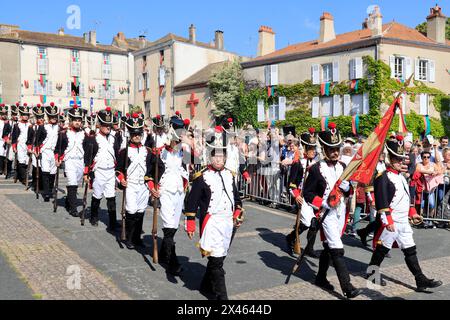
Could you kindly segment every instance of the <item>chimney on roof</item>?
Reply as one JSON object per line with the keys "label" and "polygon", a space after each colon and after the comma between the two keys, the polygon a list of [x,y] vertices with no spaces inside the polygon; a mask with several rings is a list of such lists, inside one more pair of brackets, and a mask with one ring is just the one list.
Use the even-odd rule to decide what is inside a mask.
{"label": "chimney on roof", "polygon": [[123,41],[125,41],[126,40],[125,35],[123,32],[118,32],[117,36],[118,40]]}
{"label": "chimney on roof", "polygon": [[265,26],[261,26],[258,32],[259,32],[258,48],[257,52],[257,56],[263,56],[271,53],[275,51],[275,33],[271,27]]}
{"label": "chimney on roof", "polygon": [[139,38],[139,48],[142,49],[146,47],[146,36],[144,35],[140,35]]}
{"label": "chimney on roof", "polygon": [[328,12],[324,12],[322,16],[320,18],[320,35],[319,42],[322,43],[330,41],[335,39],[336,38],[334,26],[334,20],[333,16],[329,13]]}
{"label": "chimney on roof", "polygon": [[89,42],[88,34],[86,33],[84,33],[83,36],[84,41],[87,45]]}
{"label": "chimney on roof", "polygon": [[65,35],[65,31],[63,27],[62,26],[59,30],[58,28],[58,35],[63,36]]}
{"label": "chimney on roof", "polygon": [[94,46],[98,45],[97,44],[96,31],[89,31],[89,43]]}
{"label": "chimney on roof", "polygon": [[373,11],[369,14],[367,21],[368,28],[372,31],[372,36],[381,36],[383,31],[382,28],[382,17],[379,6],[374,6],[374,7]]}
{"label": "chimney on roof", "polygon": [[215,33],[215,48],[219,50],[223,50],[224,48],[224,38],[223,31],[217,30]]}
{"label": "chimney on roof", "polygon": [[436,6],[430,9],[430,14],[427,18],[427,37],[439,43],[446,44],[446,23],[447,17],[442,13],[442,9],[436,3]]}
{"label": "chimney on roof", "polygon": [[194,24],[191,24],[189,28],[189,42],[195,44],[196,42],[196,26],[195,28]]}

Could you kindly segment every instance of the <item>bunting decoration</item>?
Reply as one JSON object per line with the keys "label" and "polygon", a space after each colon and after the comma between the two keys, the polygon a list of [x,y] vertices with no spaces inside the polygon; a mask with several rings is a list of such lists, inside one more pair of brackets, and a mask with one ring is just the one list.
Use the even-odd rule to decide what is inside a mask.
{"label": "bunting decoration", "polygon": [[357,92],[359,87],[359,80],[354,79],[354,80],[351,81],[351,90]]}
{"label": "bunting decoration", "polygon": [[328,130],[328,126],[329,118],[327,117],[323,117],[321,121],[321,125],[322,131]]}
{"label": "bunting decoration", "polygon": [[324,96],[329,96],[330,94],[330,89],[331,85],[328,81],[327,83],[322,83],[321,86],[321,95]]}
{"label": "bunting decoration", "polygon": [[275,95],[275,87],[273,86],[268,86],[267,89],[268,96],[269,98]]}
{"label": "bunting decoration", "polygon": [[426,115],[424,117],[423,115],[424,124],[424,128],[425,136],[430,135],[431,133],[431,126],[430,122],[429,117],[430,116]]}
{"label": "bunting decoration", "polygon": [[356,115],[352,116],[352,132],[354,136],[357,136],[359,132],[359,124],[360,118],[359,120],[359,115]]}

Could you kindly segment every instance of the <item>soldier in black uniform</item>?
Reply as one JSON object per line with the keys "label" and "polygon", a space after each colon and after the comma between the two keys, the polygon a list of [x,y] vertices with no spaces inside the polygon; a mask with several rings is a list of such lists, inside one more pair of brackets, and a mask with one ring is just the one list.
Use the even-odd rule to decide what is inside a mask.
{"label": "soldier in black uniform", "polygon": [[187,200],[186,213],[186,230],[191,241],[195,233],[195,218],[198,212],[200,223],[200,238],[199,247],[203,257],[208,257],[207,269],[199,290],[207,296],[211,295],[217,300],[227,300],[228,298],[225,282],[225,272],[223,268],[223,264],[231,244],[233,236],[243,221],[242,212],[242,203],[236,185],[235,177],[231,171],[225,168],[226,158],[226,146],[215,136],[208,138],[206,143],[210,156],[209,167],[195,175],[191,191]]}
{"label": "soldier in black uniform", "polygon": [[[380,266],[388,252],[394,247],[398,247],[403,251],[407,267],[415,277],[418,292],[425,292],[427,288],[435,288],[441,286],[443,282],[427,278],[421,270],[417,256],[416,246],[413,237],[413,231],[410,224],[409,219],[418,220],[421,218],[417,213],[413,201],[410,196],[408,183],[401,173],[407,171],[407,166],[403,164],[405,158],[404,141],[402,136],[397,136],[396,138],[386,142],[386,147],[389,157],[389,165],[386,170],[378,175],[374,182],[375,203],[377,211],[380,215],[381,227],[378,231],[375,239],[376,247],[369,264],[371,266]],[[380,283],[383,287],[386,285],[385,281],[381,279]],[[371,279],[374,282],[378,279]]]}
{"label": "soldier in black uniform", "polygon": [[[9,161],[10,153],[12,153],[11,146],[11,141],[10,136],[12,131],[12,127],[10,122],[8,118],[9,107],[4,104],[0,104],[0,118],[1,116],[0,125],[0,131],[1,135],[0,146],[0,174],[4,174],[8,178],[11,172],[12,166],[12,162]],[[6,163],[6,172],[4,172],[5,168],[5,161]]]}
{"label": "soldier in black uniform", "polygon": [[[317,137],[314,128],[310,128],[309,131],[301,135],[301,142],[304,148],[305,152],[303,159],[296,160],[292,163],[289,179],[289,186],[291,194],[295,202],[294,209],[296,213],[302,205],[304,200],[301,194],[302,184],[308,170],[315,162],[317,143]],[[319,258],[319,256],[314,250],[314,245],[317,233],[317,218],[313,215],[311,210],[304,210],[301,215],[301,222],[299,228],[299,234],[302,234],[306,230],[308,230],[307,238],[309,241],[305,249],[306,250],[305,255],[315,258]],[[296,226],[294,224],[294,230],[286,237],[289,253],[292,256],[295,239]]]}

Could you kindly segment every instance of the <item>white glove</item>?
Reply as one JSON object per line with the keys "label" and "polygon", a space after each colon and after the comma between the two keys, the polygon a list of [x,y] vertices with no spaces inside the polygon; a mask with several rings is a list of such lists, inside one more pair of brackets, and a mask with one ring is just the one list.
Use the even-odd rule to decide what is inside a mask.
{"label": "white glove", "polygon": [[346,181],[343,181],[339,187],[342,191],[347,192],[350,190],[350,182]]}

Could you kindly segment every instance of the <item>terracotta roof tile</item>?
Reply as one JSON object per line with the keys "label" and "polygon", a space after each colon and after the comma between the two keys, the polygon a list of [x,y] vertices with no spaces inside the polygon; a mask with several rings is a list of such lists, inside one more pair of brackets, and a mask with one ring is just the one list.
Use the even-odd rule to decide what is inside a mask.
{"label": "terracotta roof tile", "polygon": [[225,65],[230,62],[228,61],[221,61],[223,62],[212,63],[208,65],[207,66],[191,76],[175,87],[176,88],[195,85],[202,85],[207,83],[213,74],[214,74],[218,71]]}
{"label": "terracotta roof tile", "polygon": [[95,46],[89,43],[85,42],[83,37],[79,37],[68,35],[61,35],[48,33],[27,31],[25,30],[16,30],[10,34],[0,35],[0,39],[6,39],[21,40],[27,43],[39,44],[51,46],[60,46],[72,48],[77,49],[77,48],[95,51],[106,51],[118,53],[125,53],[126,51],[110,45],[106,45],[98,44]]}
{"label": "terracotta roof tile", "polygon": [[[370,39],[372,36],[370,29],[363,29],[337,35],[335,39],[324,43],[320,43],[316,40],[295,44],[276,51],[261,57],[257,57],[251,61],[263,60],[269,58],[298,53],[308,52],[325,48],[332,47],[354,42]],[[383,25],[383,37],[388,38],[393,38],[403,40],[420,42],[425,43],[436,44],[438,43],[428,38],[418,31],[417,30],[396,22],[392,22]]]}

